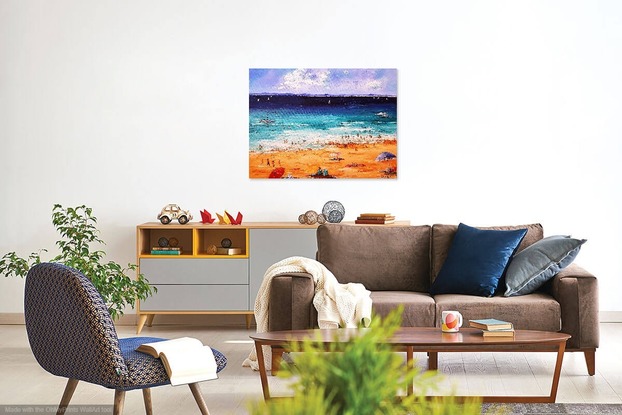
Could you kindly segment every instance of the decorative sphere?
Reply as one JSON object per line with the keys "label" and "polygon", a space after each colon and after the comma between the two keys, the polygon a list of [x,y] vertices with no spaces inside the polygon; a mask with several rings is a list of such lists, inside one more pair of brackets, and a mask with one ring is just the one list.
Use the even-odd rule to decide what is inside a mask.
{"label": "decorative sphere", "polygon": [[329,201],[325,203],[322,212],[326,218],[328,222],[333,223],[338,223],[342,221],[345,214],[345,210],[343,206],[340,202],[336,201]]}
{"label": "decorative sphere", "polygon": [[310,210],[305,213],[305,222],[310,225],[315,224],[317,221],[318,215],[315,211],[311,210]]}
{"label": "decorative sphere", "polygon": [[221,246],[224,248],[230,248],[232,244],[232,242],[229,238],[225,238],[221,240]]}

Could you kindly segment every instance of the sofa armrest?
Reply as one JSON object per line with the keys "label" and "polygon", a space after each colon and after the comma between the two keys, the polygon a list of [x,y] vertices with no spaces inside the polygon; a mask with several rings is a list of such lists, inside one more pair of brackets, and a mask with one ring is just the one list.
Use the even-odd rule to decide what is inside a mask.
{"label": "sofa armrest", "polygon": [[567,349],[591,349],[599,346],[599,319],[598,286],[597,278],[586,270],[575,264],[571,265],[559,272],[553,279],[551,285],[551,294],[560,303],[562,324],[561,331],[572,336],[567,345]]}
{"label": "sofa armrest", "polygon": [[313,305],[313,299],[315,291],[314,281],[311,275],[307,273],[290,273],[274,276],[271,283],[268,325],[268,330],[273,331],[307,329],[317,327],[317,313]]}

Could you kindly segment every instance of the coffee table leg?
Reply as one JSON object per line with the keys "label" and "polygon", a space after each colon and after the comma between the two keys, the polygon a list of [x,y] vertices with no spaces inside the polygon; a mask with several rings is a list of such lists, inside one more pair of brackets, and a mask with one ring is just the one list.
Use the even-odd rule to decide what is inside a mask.
{"label": "coffee table leg", "polygon": [[551,389],[551,393],[549,398],[549,402],[553,404],[556,400],[556,397],[558,389],[560,376],[564,353],[565,351],[566,341],[559,343],[558,352],[554,374]]}
{"label": "coffee table leg", "polygon": [[263,349],[261,342],[255,340],[255,346],[259,369],[262,388],[264,400],[269,400],[270,398],[269,388],[264,358]]}
{"label": "coffee table leg", "polygon": [[438,370],[438,352],[428,352],[428,370]]}
{"label": "coffee table leg", "polygon": [[[407,367],[407,371],[411,371],[413,367],[413,346],[408,346],[406,347]],[[407,395],[412,395],[414,392],[414,377],[413,379],[409,384],[407,392]]]}

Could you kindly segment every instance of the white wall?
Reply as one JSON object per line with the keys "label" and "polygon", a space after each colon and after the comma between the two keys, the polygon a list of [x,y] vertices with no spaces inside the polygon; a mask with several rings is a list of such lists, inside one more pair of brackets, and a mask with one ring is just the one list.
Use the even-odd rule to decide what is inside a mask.
{"label": "white wall", "polygon": [[[621,311],[619,269],[622,199],[618,179],[621,175],[622,51],[622,3],[615,1],[459,1],[431,2],[356,0],[299,2],[284,0],[255,1],[69,0],[0,0],[0,188],[3,202],[0,217],[0,253],[14,250],[23,255],[40,248],[53,249],[56,236],[50,220],[52,204],[87,204],[95,209],[110,258],[120,262],[135,261],[135,224],[153,220],[163,204],[174,202],[198,214],[199,209],[242,211],[247,221],[294,220],[307,209],[320,210],[326,200],[337,199],[346,206],[346,221],[363,211],[390,211],[415,223],[465,223],[476,226],[541,222],[546,234],[569,233],[589,240],[576,261],[599,277],[602,311]],[[345,180],[331,181],[265,181],[248,179],[248,69],[265,67],[376,67],[399,69],[399,179],[392,181]],[[0,278],[0,312],[19,312],[22,308],[22,280]]]}

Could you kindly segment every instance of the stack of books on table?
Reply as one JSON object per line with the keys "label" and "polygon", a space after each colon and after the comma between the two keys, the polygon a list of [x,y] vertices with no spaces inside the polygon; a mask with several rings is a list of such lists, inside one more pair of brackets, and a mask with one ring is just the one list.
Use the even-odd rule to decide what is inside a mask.
{"label": "stack of books on table", "polygon": [[469,320],[470,327],[481,329],[484,337],[514,337],[514,328],[511,322],[504,321],[492,318],[487,319]]}
{"label": "stack of books on table", "polygon": [[354,222],[357,224],[389,224],[395,222],[395,217],[389,213],[361,213]]}
{"label": "stack of books on table", "polygon": [[180,255],[181,253],[181,248],[179,247],[167,247],[153,246],[151,250],[151,255]]}

